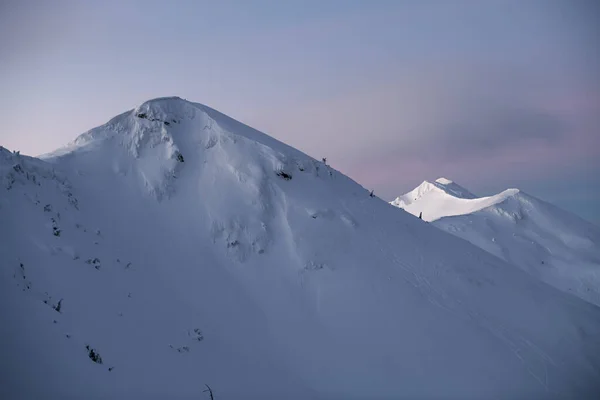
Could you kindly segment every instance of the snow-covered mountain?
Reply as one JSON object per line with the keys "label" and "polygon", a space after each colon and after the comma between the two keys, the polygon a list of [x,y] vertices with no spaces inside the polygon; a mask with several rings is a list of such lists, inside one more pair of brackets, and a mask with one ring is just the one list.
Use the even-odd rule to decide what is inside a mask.
{"label": "snow-covered mountain", "polygon": [[520,398],[589,398],[600,389],[600,308],[548,286],[518,268],[466,242],[395,209],[331,167],[207,107],[172,97],[149,101],[80,136],[72,144],[39,160],[0,149],[0,336],[0,397],[5,398],[208,398],[204,384],[211,386],[215,399]]}
{"label": "snow-covered mountain", "polygon": [[441,178],[432,183],[425,181],[411,192],[399,197],[391,203],[413,214],[433,223],[436,227],[460,237],[505,260],[520,267],[537,278],[564,291],[574,294],[596,305],[600,305],[600,228],[550,204],[516,189],[509,189],[493,196],[478,198],[466,189],[446,178]]}

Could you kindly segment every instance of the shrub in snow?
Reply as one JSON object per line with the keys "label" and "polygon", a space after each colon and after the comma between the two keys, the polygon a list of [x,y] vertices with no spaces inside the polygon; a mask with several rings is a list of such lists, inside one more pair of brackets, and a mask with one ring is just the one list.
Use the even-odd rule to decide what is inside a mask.
{"label": "shrub in snow", "polygon": [[89,347],[91,346],[87,345],[86,344],[86,348],[88,351],[88,355],[91,360],[96,363],[101,364],[103,363],[102,359],[98,352],[94,349]]}
{"label": "shrub in snow", "polygon": [[185,352],[189,352],[190,350],[188,346],[184,346],[177,348],[177,351],[180,353]]}
{"label": "shrub in snow", "polygon": [[94,266],[95,268],[95,269],[99,270],[101,265],[100,266],[100,262],[99,258],[92,258],[94,259],[90,259],[86,260],[86,263]]}
{"label": "shrub in snow", "polygon": [[57,226],[56,220],[53,218],[51,218],[53,232],[54,236],[60,236],[61,231]]}
{"label": "shrub in snow", "polygon": [[177,161],[182,162],[184,162],[184,159],[181,153],[177,151],[176,156]]}
{"label": "shrub in snow", "polygon": [[54,306],[53,305],[53,309],[60,313],[61,312],[62,304],[63,299],[59,300],[58,304]]}
{"label": "shrub in snow", "polygon": [[276,175],[281,177],[286,180],[291,180],[292,178],[291,174],[289,174],[285,172],[281,171],[277,171],[276,174]]}
{"label": "shrub in snow", "polygon": [[188,334],[190,336],[194,338],[195,340],[200,341],[204,340],[204,337],[200,329],[196,328],[192,330],[194,331],[193,332],[189,331]]}

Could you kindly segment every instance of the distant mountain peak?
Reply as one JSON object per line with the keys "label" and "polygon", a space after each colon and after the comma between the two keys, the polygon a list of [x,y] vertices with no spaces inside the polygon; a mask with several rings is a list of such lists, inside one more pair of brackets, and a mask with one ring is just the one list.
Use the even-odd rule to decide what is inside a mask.
{"label": "distant mountain peak", "polygon": [[449,179],[442,177],[439,178],[435,180],[437,181],[434,182],[439,183],[444,185],[448,185],[453,183],[453,181]]}
{"label": "distant mountain peak", "polygon": [[433,182],[425,181],[410,192],[396,198],[391,204],[397,207],[402,208],[415,215],[419,215],[423,211],[423,219],[430,222],[444,217],[469,214],[497,205],[504,202],[509,198],[521,193],[518,189],[508,189],[502,192],[492,196],[482,197],[478,197],[467,189],[446,178],[438,178]]}
{"label": "distant mountain peak", "polygon": [[564,291],[573,293],[594,304],[600,304],[600,296],[596,274],[599,256],[600,231],[594,226],[569,213],[514,188],[505,190],[495,195],[478,198],[449,179],[441,178],[432,183],[426,181],[410,192],[398,197],[391,204],[425,220],[447,232],[467,240],[483,249],[520,267],[535,276],[539,276],[543,281]]}
{"label": "distant mountain peak", "polygon": [[477,197],[476,195],[471,192],[467,189],[463,187],[451,180],[446,178],[441,177],[435,180],[434,185],[442,190],[448,194],[458,198],[473,199]]}
{"label": "distant mountain peak", "polygon": [[424,196],[432,195],[430,193],[436,193],[460,199],[474,199],[478,196],[475,195],[467,189],[453,182],[452,180],[441,177],[432,182],[426,180],[410,192],[396,198],[391,204],[398,207],[403,208],[419,200]]}

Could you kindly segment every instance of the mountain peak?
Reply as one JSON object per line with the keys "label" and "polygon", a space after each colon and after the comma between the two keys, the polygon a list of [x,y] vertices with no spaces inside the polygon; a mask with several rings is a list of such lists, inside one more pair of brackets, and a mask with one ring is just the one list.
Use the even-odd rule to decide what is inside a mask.
{"label": "mountain peak", "polygon": [[477,197],[471,192],[467,189],[459,185],[453,181],[446,178],[443,177],[436,179],[433,185],[440,189],[446,193],[454,197],[465,199],[473,199]]}
{"label": "mountain peak", "polygon": [[170,117],[174,119],[186,117],[193,117],[196,111],[205,107],[204,105],[197,103],[193,103],[176,96],[170,97],[161,97],[149,100],[141,104],[133,110],[133,114],[138,117],[145,115],[147,119]]}
{"label": "mountain peak", "polygon": [[453,181],[443,177],[441,177],[435,180],[437,181],[434,182],[439,183],[444,185],[448,185],[453,183]]}
{"label": "mountain peak", "polygon": [[449,216],[469,214],[489,207],[496,206],[515,196],[521,192],[517,189],[508,189],[502,192],[492,196],[482,197],[478,197],[465,188],[446,178],[438,178],[433,183],[426,181],[411,191],[397,198],[391,204],[397,207],[402,208],[414,215],[419,215],[423,212],[423,218],[427,221],[434,221],[441,218]]}
{"label": "mountain peak", "polygon": [[[285,171],[286,176],[291,176],[291,171],[297,169],[302,172],[318,174],[318,162],[303,153],[279,141],[205,105],[188,101],[178,97],[161,97],[146,101],[136,107],[113,118],[106,123],[82,134],[66,146],[52,153],[42,156],[47,161],[59,162],[61,158],[88,160],[83,163],[90,168],[111,170],[121,177],[127,177],[134,186],[139,184],[159,200],[173,193],[178,180],[184,172],[197,175],[203,170],[214,168],[230,171],[237,181],[241,180],[266,186],[265,171],[271,170],[274,174]],[[326,176],[333,177],[335,172],[328,170]]]}
{"label": "mountain peak", "polygon": [[432,182],[426,180],[410,192],[396,198],[391,204],[398,207],[403,208],[417,201],[423,197],[433,192],[437,192],[440,195],[445,196],[449,196],[453,198],[464,199],[474,199],[477,197],[467,189],[455,183],[449,179],[441,177]]}

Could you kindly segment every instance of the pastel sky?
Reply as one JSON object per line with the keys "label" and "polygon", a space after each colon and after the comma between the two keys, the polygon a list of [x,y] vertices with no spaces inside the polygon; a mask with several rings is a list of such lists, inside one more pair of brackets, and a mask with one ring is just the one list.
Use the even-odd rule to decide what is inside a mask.
{"label": "pastel sky", "polygon": [[79,134],[144,101],[155,97],[175,95],[211,106],[318,158],[327,157],[330,164],[389,201],[424,181],[445,175],[482,196],[515,186],[600,224],[600,2],[593,0],[424,0],[420,1],[342,0],[303,1],[97,0],[0,0],[0,145],[32,155],[48,152],[72,140]]}

